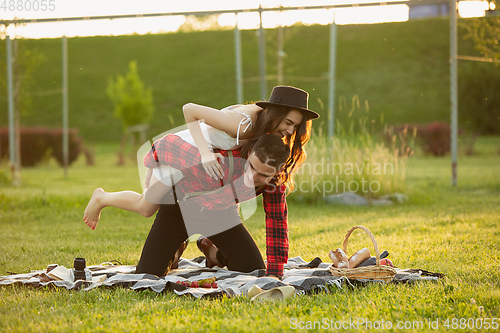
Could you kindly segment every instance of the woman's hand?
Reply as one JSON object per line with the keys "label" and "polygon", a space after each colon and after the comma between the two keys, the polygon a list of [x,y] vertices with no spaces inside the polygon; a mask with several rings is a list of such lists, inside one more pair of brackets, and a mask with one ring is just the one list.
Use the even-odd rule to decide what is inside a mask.
{"label": "woman's hand", "polygon": [[205,154],[201,155],[202,164],[205,170],[209,176],[217,180],[217,179],[221,179],[224,175],[224,173],[220,164],[217,159],[219,158],[222,163],[224,163],[224,158],[223,154],[210,152]]}
{"label": "woman's hand", "polygon": [[145,182],[145,189],[149,188],[151,177],[153,173],[153,169],[152,168],[148,168],[146,173]]}

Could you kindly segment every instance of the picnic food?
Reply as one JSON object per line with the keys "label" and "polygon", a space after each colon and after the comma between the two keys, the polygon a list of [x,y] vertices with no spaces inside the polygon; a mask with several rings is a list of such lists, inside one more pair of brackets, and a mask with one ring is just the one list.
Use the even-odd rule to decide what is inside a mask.
{"label": "picnic food", "polygon": [[196,281],[188,282],[190,281],[178,281],[175,283],[182,285],[186,287],[197,288],[201,287],[206,288],[218,288],[215,277],[211,277],[213,278],[209,278]]}
{"label": "picnic food", "polygon": [[[367,259],[357,266],[358,267],[363,267],[372,265],[376,265],[376,258],[375,256],[371,256],[371,257]],[[380,254],[380,259],[386,258],[389,254],[389,252],[385,250]]]}
{"label": "picnic food", "polygon": [[200,280],[198,280],[198,283],[201,287],[202,286],[206,283],[210,284],[210,285],[216,281],[216,278],[214,277],[209,278]]}
{"label": "picnic food", "polygon": [[357,252],[352,255],[349,259],[349,268],[356,268],[358,265],[371,256],[370,251],[368,248],[363,248]]}
{"label": "picnic food", "polygon": [[328,254],[335,268],[349,268],[349,262],[347,256],[343,250],[339,248],[335,249],[337,250],[331,250]]}
{"label": "picnic food", "polygon": [[395,267],[394,266],[391,260],[389,259],[381,259],[380,262],[381,265],[386,265],[391,267]]}

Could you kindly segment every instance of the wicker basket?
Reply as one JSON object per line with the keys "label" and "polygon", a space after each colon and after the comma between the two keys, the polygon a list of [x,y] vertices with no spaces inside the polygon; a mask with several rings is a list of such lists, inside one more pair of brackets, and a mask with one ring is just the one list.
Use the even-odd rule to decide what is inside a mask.
{"label": "wicker basket", "polygon": [[365,227],[359,225],[353,227],[346,233],[343,245],[343,251],[347,254],[347,249],[348,239],[355,229],[362,229],[368,234],[372,241],[375,249],[376,257],[376,265],[353,268],[337,268],[332,265],[330,266],[330,270],[333,276],[344,277],[344,276],[350,279],[356,279],[379,280],[386,282],[392,281],[396,273],[396,269],[392,267],[384,265],[380,265],[380,253],[375,239],[372,233]]}

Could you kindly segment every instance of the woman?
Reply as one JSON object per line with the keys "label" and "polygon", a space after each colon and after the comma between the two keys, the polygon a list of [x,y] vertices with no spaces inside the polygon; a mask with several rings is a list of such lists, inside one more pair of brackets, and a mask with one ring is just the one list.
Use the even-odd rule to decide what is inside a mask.
{"label": "woman", "polygon": [[[194,145],[199,149],[203,166],[208,175],[216,179],[223,176],[221,167],[217,159],[223,160],[223,156],[217,153],[213,153],[211,149],[216,148],[225,150],[240,149],[242,156],[246,156],[257,139],[264,134],[270,133],[281,137],[291,149],[290,157],[287,161],[283,171],[278,177],[277,182],[287,184],[288,189],[293,190],[292,175],[305,160],[304,144],[309,140],[312,120],[319,117],[317,113],[307,109],[307,92],[297,88],[285,86],[274,87],[268,102],[260,102],[250,105],[235,106],[220,110],[191,103],[184,105],[183,110],[188,127],[188,131],[183,131],[176,134],[184,140]],[[147,217],[152,216],[159,208],[159,204],[164,196],[170,191],[172,186],[183,177],[182,172],[166,165],[159,168],[149,169],[146,178],[145,190],[143,194],[131,191],[125,191],[109,193],[100,188],[96,189],[85,211],[83,219],[88,226],[95,229],[103,207],[110,206],[136,212]],[[205,124],[201,126],[199,120],[204,120]]]}

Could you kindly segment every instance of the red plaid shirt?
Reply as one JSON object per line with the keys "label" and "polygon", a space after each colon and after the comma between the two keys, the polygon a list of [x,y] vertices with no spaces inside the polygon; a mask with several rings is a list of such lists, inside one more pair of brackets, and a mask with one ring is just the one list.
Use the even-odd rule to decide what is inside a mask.
{"label": "red plaid shirt", "polygon": [[[175,135],[168,134],[154,143],[152,148],[144,158],[144,165],[149,168],[154,168],[163,165],[168,165],[183,172],[184,178],[175,184],[182,193],[187,193],[216,190],[220,188],[223,182],[212,179],[205,171],[201,163],[201,157],[198,149]],[[269,184],[258,192],[238,185],[238,189],[245,189],[237,191],[238,201],[242,202],[251,199],[257,195],[263,194],[263,206],[266,216],[266,244],[267,266],[266,274],[279,276],[283,276],[283,266],[287,262],[289,246],[288,237],[287,208],[285,191],[286,185]],[[225,186],[224,190],[208,195],[201,195],[189,199],[209,209],[223,209],[235,204],[234,197],[231,186]],[[233,175],[230,181],[242,183],[246,160],[241,157],[239,150],[233,150],[234,168]],[[227,160],[221,164],[225,176],[224,183],[229,184],[229,164]],[[224,156],[228,156],[228,152],[221,149],[220,153]]]}

